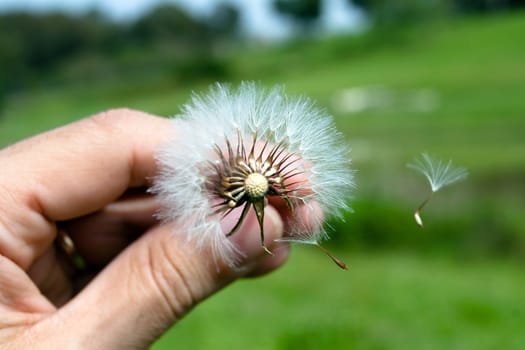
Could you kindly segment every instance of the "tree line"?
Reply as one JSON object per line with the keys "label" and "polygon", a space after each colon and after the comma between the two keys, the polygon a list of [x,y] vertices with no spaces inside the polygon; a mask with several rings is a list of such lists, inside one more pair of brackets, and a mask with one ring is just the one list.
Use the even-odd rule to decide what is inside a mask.
{"label": "tree line", "polygon": [[180,56],[200,55],[211,50],[222,42],[230,40],[237,34],[239,14],[237,8],[225,3],[217,6],[209,18],[196,18],[191,16],[181,8],[172,4],[159,6],[132,22],[116,22],[96,11],[76,16],[58,12],[39,14],[23,12],[13,12],[0,14],[0,94],[22,88],[51,72],[66,61],[75,59],[84,55],[109,60],[119,56],[149,52],[150,55],[161,54],[165,51],[174,52],[177,47]]}
{"label": "tree line", "polygon": [[[65,75],[69,74],[71,79],[104,77],[112,74],[129,76],[130,72],[136,72],[139,65],[142,70],[155,65],[183,75],[185,79],[207,75],[215,75],[220,78],[227,73],[227,67],[216,57],[216,53],[229,47],[239,39],[239,10],[232,4],[224,2],[218,4],[209,17],[195,18],[174,4],[161,4],[132,22],[115,22],[95,10],[78,17],[57,12],[41,14],[18,12],[0,14],[0,99],[4,94],[21,89],[44,80],[60,79],[57,69],[67,63],[77,62]],[[445,14],[491,13],[525,6],[525,0],[402,0],[393,2],[380,0],[347,0],[365,11],[376,26],[409,24]],[[301,32],[308,33],[321,15],[323,0],[272,0],[273,7],[278,12],[293,19]]]}

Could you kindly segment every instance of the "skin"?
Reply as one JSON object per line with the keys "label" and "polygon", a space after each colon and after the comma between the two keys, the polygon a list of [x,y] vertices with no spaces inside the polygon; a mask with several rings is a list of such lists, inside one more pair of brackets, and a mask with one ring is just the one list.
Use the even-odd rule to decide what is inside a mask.
{"label": "skin", "polygon": [[[210,251],[197,249],[172,233],[177,230],[177,223],[158,223],[152,215],[159,209],[155,199],[145,192],[157,170],[154,154],[156,149],[169,136],[171,125],[168,120],[132,110],[117,108],[20,142],[0,151],[0,349],[144,349],[201,301],[238,278],[263,275],[281,266],[289,255],[288,247],[281,244],[271,257],[261,248],[258,222],[254,214],[250,213],[239,230],[231,239],[245,256],[238,269],[232,269],[220,262],[218,268],[211,260]],[[281,237],[284,231],[283,218],[289,215],[281,202],[270,203],[265,209],[264,227],[267,247],[276,248],[274,239]],[[88,267],[76,270],[70,260],[55,244],[58,230],[68,233]],[[227,218],[223,225],[232,227],[234,218]]]}

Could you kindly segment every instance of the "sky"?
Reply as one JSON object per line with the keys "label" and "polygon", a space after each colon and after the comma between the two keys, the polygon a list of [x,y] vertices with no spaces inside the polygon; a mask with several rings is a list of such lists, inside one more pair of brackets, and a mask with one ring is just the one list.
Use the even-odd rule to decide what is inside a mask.
{"label": "sky", "polygon": [[[291,23],[285,18],[278,16],[273,12],[271,4],[272,0],[145,0],[11,0],[0,0],[0,11],[4,12],[12,9],[40,12],[52,10],[60,10],[70,13],[81,13],[95,8],[117,20],[132,20],[159,3],[174,3],[183,7],[195,15],[208,15],[213,9],[214,5],[220,2],[229,2],[235,4],[242,11],[241,22],[242,27],[247,33],[257,37],[277,39],[287,37],[292,29]],[[324,0],[320,25],[320,31],[329,33],[353,30],[358,30],[364,23],[364,19],[361,13],[346,0]]]}

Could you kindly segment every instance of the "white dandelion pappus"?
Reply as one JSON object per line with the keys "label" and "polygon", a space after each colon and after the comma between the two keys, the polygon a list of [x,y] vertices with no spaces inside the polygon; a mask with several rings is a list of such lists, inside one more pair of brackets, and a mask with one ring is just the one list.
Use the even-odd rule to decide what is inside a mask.
{"label": "white dandelion pappus", "polygon": [[[349,148],[344,144],[341,133],[337,132],[329,115],[314,106],[313,102],[306,98],[290,98],[284,95],[283,89],[279,87],[267,90],[254,83],[244,82],[235,90],[220,84],[211,87],[207,95],[194,95],[190,103],[184,106],[181,114],[173,119],[174,136],[157,154],[160,172],[152,189],[161,199],[163,206],[160,217],[165,220],[175,220],[179,225],[178,234],[182,234],[202,248],[210,247],[215,259],[219,258],[234,267],[240,254],[228,238],[236,232],[249,210],[253,208],[260,226],[262,248],[269,252],[264,243],[263,210],[269,198],[276,196],[282,198],[293,215],[299,205],[308,213],[301,215],[315,222],[308,225],[294,214],[286,241],[316,244],[342,267],[345,266],[319,245],[319,241],[327,237],[319,215],[314,215],[316,208],[320,207],[324,217],[339,216],[348,208],[346,201],[353,184],[353,173],[350,169]],[[237,224],[228,232],[224,232],[220,222],[227,215],[238,215]]]}
{"label": "white dandelion pappus", "polygon": [[446,163],[440,160],[434,160],[426,153],[422,153],[421,158],[418,158],[412,163],[407,164],[408,167],[417,171],[425,176],[431,188],[431,192],[429,195],[415,211],[414,216],[417,224],[421,227],[423,227],[423,222],[420,215],[422,208],[428,203],[432,196],[432,194],[438,191],[442,188],[464,179],[468,176],[468,172],[465,168],[453,166],[451,159]]}
{"label": "white dandelion pappus", "polygon": [[462,180],[468,176],[468,171],[464,168],[454,167],[450,159],[446,164],[440,160],[433,160],[427,153],[423,153],[421,159],[416,159],[414,163],[407,164],[407,166],[423,174],[427,179],[431,187],[432,192],[436,192],[446,186]]}

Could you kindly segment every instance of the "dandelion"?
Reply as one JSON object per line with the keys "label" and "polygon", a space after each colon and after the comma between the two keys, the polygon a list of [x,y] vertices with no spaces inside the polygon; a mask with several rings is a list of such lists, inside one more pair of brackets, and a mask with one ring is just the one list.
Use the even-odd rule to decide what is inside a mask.
{"label": "dandelion", "polygon": [[[291,214],[288,236],[281,241],[315,244],[342,267],[347,267],[319,244],[327,235],[317,208],[321,208],[324,217],[339,216],[348,208],[346,201],[353,184],[353,174],[349,167],[348,147],[344,144],[341,134],[336,131],[330,116],[315,107],[312,101],[306,98],[290,98],[284,95],[282,88],[264,89],[253,83],[243,83],[235,90],[220,84],[212,87],[207,95],[195,95],[173,122],[176,135],[159,151],[157,156],[160,167],[160,173],[152,190],[159,195],[163,203],[163,209],[159,215],[164,219],[177,221],[182,229],[178,230],[199,247],[211,247],[215,259],[219,258],[235,267],[240,254],[228,238],[236,233],[250,210],[255,212],[260,229],[261,248],[271,254],[264,241],[264,206],[273,198],[280,198],[287,206]],[[236,216],[236,224],[226,233],[221,227],[221,220],[230,215]],[[297,214],[300,206],[302,215]]]}
{"label": "dandelion", "polygon": [[420,213],[423,208],[430,200],[433,194],[442,188],[464,179],[468,176],[468,171],[464,168],[458,167],[454,167],[450,159],[446,164],[440,160],[433,160],[428,154],[423,153],[421,158],[417,158],[414,163],[407,164],[407,166],[417,171],[425,176],[428,181],[431,188],[431,192],[428,196],[415,211],[414,216],[417,224],[421,227],[423,227],[423,222],[421,218]]}

